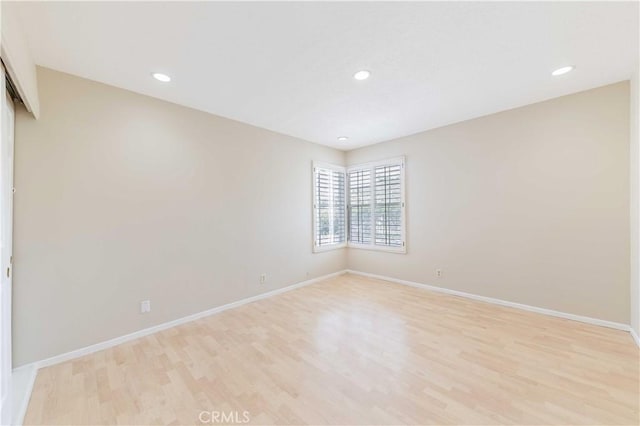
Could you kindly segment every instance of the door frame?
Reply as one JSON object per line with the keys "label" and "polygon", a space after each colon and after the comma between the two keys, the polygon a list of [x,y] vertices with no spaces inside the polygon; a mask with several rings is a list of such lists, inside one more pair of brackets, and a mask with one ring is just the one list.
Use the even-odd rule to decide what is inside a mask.
{"label": "door frame", "polygon": [[13,102],[6,89],[6,71],[0,64],[0,102],[2,106],[0,113],[0,424],[11,424],[12,418],[12,358],[11,333],[12,315],[11,311],[12,299],[12,265],[13,203],[13,176],[15,112]]}

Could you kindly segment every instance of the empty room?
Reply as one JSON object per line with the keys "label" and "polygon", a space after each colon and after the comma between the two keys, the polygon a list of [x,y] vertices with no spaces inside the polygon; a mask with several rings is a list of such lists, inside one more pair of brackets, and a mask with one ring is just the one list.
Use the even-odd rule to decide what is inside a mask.
{"label": "empty room", "polygon": [[640,425],[640,65],[640,1],[373,2],[1,1],[0,254],[0,425]]}

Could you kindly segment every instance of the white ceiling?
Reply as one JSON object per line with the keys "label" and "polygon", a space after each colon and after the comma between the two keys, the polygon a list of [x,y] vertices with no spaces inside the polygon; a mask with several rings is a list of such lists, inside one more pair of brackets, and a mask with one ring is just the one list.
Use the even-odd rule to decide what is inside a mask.
{"label": "white ceiling", "polygon": [[[533,2],[529,3],[482,2],[414,3],[216,3],[190,2],[154,3],[28,2],[17,5],[34,58],[41,65],[330,146],[350,149],[629,78],[638,56],[638,3]],[[157,82],[149,76],[152,71],[163,71],[174,78],[168,85]],[[560,77],[551,77],[551,71],[567,64],[575,65],[577,70]],[[371,70],[371,79],[356,82],[351,76],[360,69]],[[335,140],[340,135],[350,136],[347,143]]]}

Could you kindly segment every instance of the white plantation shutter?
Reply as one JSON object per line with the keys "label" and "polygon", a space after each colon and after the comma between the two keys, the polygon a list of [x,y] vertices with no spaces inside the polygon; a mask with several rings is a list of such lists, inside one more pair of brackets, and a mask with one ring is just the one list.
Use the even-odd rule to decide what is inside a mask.
{"label": "white plantation shutter", "polygon": [[314,249],[334,248],[346,245],[346,192],[344,167],[314,163],[313,171],[314,181],[314,203],[313,207],[314,237]]}
{"label": "white plantation shutter", "polygon": [[375,245],[401,248],[404,244],[403,231],[403,217],[402,170],[403,164],[396,164],[382,165],[374,167],[375,179],[375,217],[374,221],[375,225]]}
{"label": "white plantation shutter", "polygon": [[314,162],[313,169],[313,243],[314,251],[328,250],[345,246],[406,253],[406,245],[404,167],[404,157],[353,166],[346,171],[343,167]]}
{"label": "white plantation shutter", "polygon": [[371,173],[371,169],[355,169],[348,172],[349,196],[349,241],[355,243],[368,245],[372,243],[372,200]]}
{"label": "white plantation shutter", "polygon": [[405,252],[405,211],[404,188],[404,157],[360,165],[350,167],[347,172],[349,201],[348,208],[348,229],[349,245],[353,247],[391,251]]}

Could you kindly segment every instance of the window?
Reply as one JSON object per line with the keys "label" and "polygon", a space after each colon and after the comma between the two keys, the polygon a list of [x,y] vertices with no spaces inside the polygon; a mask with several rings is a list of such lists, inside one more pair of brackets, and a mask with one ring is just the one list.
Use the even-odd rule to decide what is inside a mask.
{"label": "window", "polygon": [[371,221],[372,206],[371,169],[357,169],[348,171],[349,197],[349,241],[355,243],[369,245],[372,243],[372,219]]}
{"label": "window", "polygon": [[345,169],[342,167],[319,163],[314,163],[313,167],[314,187],[313,199],[314,245],[314,251],[319,251],[337,248],[346,246],[346,202]]}
{"label": "window", "polygon": [[405,236],[404,162],[404,157],[394,159],[352,166],[346,170],[341,167],[314,162],[313,168],[314,190],[313,194],[314,252],[347,246],[351,247],[406,253]]}
{"label": "window", "polygon": [[389,251],[406,252],[405,237],[404,163],[404,157],[349,167],[347,172],[348,178],[348,228],[349,232],[348,239],[350,247],[384,250]]}

